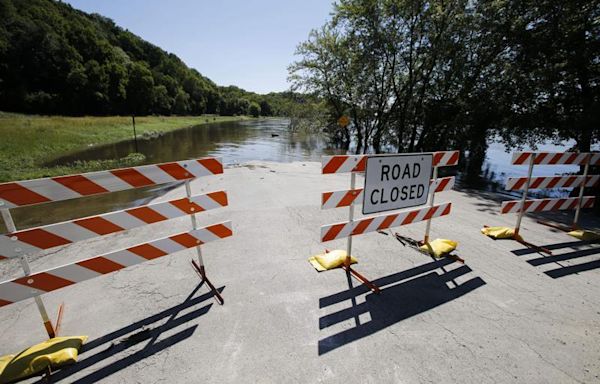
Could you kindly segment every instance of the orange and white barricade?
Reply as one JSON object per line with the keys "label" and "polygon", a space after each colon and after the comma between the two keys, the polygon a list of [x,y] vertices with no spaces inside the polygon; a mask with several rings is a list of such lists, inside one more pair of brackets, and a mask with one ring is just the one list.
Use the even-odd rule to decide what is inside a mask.
{"label": "orange and white barricade", "polygon": [[[228,237],[233,234],[230,221],[198,228],[195,215],[204,211],[228,206],[228,199],[225,191],[217,191],[204,194],[192,195],[190,181],[199,177],[223,174],[221,159],[211,158],[198,159],[40,179],[11,182],[0,184],[0,211],[9,232],[0,236],[0,259],[19,258],[25,276],[0,283],[0,307],[34,297],[48,334],[51,338],[57,335],[62,311],[62,304],[56,324],[52,324],[40,295],[149,260],[168,255],[185,249],[196,248],[199,262],[192,260],[193,267],[210,288],[219,302],[223,305],[223,298],[207,278],[200,245],[215,240]],[[10,212],[11,208],[47,203],[173,182],[185,182],[187,197],[43,226],[19,231],[15,225]],[[155,240],[40,272],[32,273],[26,256],[42,251],[96,237],[116,233],[184,216],[191,216],[192,230]]]}
{"label": "orange and white barricade", "polygon": [[[589,175],[589,165],[600,165],[600,153],[578,153],[570,152],[560,153],[538,152],[517,152],[513,154],[511,164],[516,165],[529,165],[527,177],[508,177],[505,189],[513,191],[523,191],[521,200],[504,201],[501,206],[501,214],[517,213],[517,220],[514,230],[514,239],[526,245],[550,254],[549,250],[524,241],[519,234],[523,213],[563,210],[575,210],[574,220],[569,228],[555,225],[542,221],[537,222],[565,231],[576,229],[580,215],[581,209],[594,207],[595,196],[584,196],[584,188],[596,186],[600,180],[600,175]],[[554,176],[543,176],[533,177],[533,170],[535,165],[584,165],[584,175]],[[578,197],[568,198],[527,199],[529,190],[548,189],[553,188],[579,188]]]}
{"label": "orange and white barricade", "polygon": [[453,189],[455,182],[454,176],[438,178],[438,167],[458,165],[459,151],[442,151],[432,153],[432,162],[433,176],[430,181],[428,202],[426,206],[394,213],[390,213],[354,220],[354,206],[363,202],[363,188],[356,188],[356,174],[365,172],[368,155],[346,155],[324,156],[322,160],[322,174],[329,174],[350,173],[350,189],[346,190],[322,192],[321,209],[349,207],[349,221],[321,226],[321,242],[347,238],[347,256],[343,268],[376,293],[380,292],[379,288],[357,272],[351,267],[352,245],[352,237],[372,232],[410,224],[422,221],[427,221],[427,225],[423,243],[428,243],[431,219],[450,214],[452,203],[434,205],[435,193]]}

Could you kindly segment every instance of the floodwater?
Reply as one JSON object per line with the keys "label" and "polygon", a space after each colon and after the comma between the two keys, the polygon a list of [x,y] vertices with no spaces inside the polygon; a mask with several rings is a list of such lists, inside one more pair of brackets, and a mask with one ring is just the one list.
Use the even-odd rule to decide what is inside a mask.
{"label": "floodwater", "polygon": [[[145,163],[149,164],[212,156],[221,158],[226,167],[254,160],[283,162],[304,161],[320,161],[322,155],[341,153],[340,150],[327,149],[327,144],[323,137],[290,132],[288,119],[265,119],[216,123],[186,128],[169,132],[153,139],[138,140],[138,151],[146,156]],[[17,228],[22,229],[126,208],[145,203],[165,190],[177,186],[172,184],[155,187],[137,189],[46,204],[28,207],[17,208],[11,210]],[[71,164],[76,161],[84,161],[122,158],[135,151],[135,144],[134,140],[90,148],[78,153],[67,154],[48,163],[47,166]],[[0,233],[6,232],[0,219]]]}
{"label": "floodwater", "polygon": [[[145,155],[147,164],[211,156],[222,158],[224,164],[229,166],[253,160],[282,162],[303,161],[319,161],[323,155],[344,153],[339,150],[328,149],[325,139],[316,135],[308,135],[290,132],[288,119],[266,119],[234,122],[215,123],[172,131],[152,139],[138,140],[139,151]],[[11,210],[18,229],[22,229],[45,224],[107,212],[143,204],[166,189],[173,188],[176,184],[163,186],[137,189],[47,204],[42,206],[24,207]],[[79,160],[96,160],[121,158],[136,150],[133,140],[104,146],[92,147],[81,152],[69,154],[54,160],[46,165],[69,164]],[[487,154],[486,164],[494,174],[492,178],[503,180],[508,176],[519,176],[527,174],[527,167],[510,165],[510,155],[501,144],[491,144]],[[565,166],[535,166],[535,175],[551,175],[578,171],[576,167]],[[538,147],[539,150],[560,152],[568,149],[573,144],[567,142],[565,146],[546,145]],[[6,232],[1,226],[1,233]]]}

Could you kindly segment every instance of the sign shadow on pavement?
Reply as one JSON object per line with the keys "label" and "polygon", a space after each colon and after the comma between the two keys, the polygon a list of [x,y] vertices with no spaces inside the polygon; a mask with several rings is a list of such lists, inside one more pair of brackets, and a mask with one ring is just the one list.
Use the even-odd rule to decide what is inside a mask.
{"label": "sign shadow on pavement", "polygon": [[[76,364],[62,369],[51,376],[51,382],[57,382],[62,381],[80,383],[95,383],[144,359],[152,356],[192,336],[198,326],[197,323],[165,338],[158,340],[161,334],[192,321],[209,312],[213,304],[211,303],[201,306],[178,317],[180,313],[199,305],[214,297],[213,291],[194,297],[205,282],[200,282],[183,302],[139,321],[95,339],[83,345],[80,355],[83,359]],[[124,357],[101,367],[74,381],[71,376],[125,351]],[[129,349],[143,342],[148,342],[144,347],[133,353],[126,354]],[[90,352],[109,343],[107,347],[90,356]],[[225,289],[224,285],[216,290],[220,293]],[[167,320],[161,324],[155,324],[163,319]],[[45,378],[36,383],[46,383]]]}
{"label": "sign shadow on pavement", "polygon": [[[350,307],[322,316],[319,320],[319,328],[323,330],[354,318],[355,326],[319,340],[318,347],[318,354],[322,355],[350,343],[371,335],[401,321],[429,310],[458,298],[486,284],[484,280],[479,277],[474,277],[458,285],[454,280],[471,272],[471,268],[464,265],[446,272],[444,267],[454,262],[448,259],[441,259],[378,279],[373,282],[382,288],[380,295],[372,294],[364,285],[353,287],[350,279],[350,289],[320,299],[319,305],[321,309],[346,301],[350,302]],[[359,316],[367,313],[371,316],[369,321],[360,323]],[[356,298],[367,293],[364,302],[356,305]],[[441,268],[443,273],[439,274],[436,270]],[[453,288],[448,287],[453,284]]]}
{"label": "sign shadow on pavement", "polygon": [[[570,248],[571,250],[564,253],[547,255],[529,248],[514,250],[511,252],[518,256],[534,255],[539,257],[526,260],[529,264],[536,267],[540,267],[549,264],[556,264],[557,268],[543,272],[554,279],[591,270],[600,268],[600,259],[593,260],[571,265],[570,262],[579,259],[600,254],[600,241],[572,241],[568,242],[544,245],[547,249],[556,250]],[[595,245],[597,247],[589,247]]]}

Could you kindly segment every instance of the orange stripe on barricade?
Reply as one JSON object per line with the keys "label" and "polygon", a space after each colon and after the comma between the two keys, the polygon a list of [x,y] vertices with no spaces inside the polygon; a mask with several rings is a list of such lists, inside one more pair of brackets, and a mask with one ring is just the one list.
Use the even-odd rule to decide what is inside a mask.
{"label": "orange stripe on barricade", "polygon": [[133,168],[122,169],[114,170],[110,171],[111,173],[130,185],[136,188],[147,186],[154,185],[154,182]]}
{"label": "orange stripe on barricade", "polygon": [[396,213],[395,215],[391,215],[387,216],[377,228],[379,230],[385,229],[390,227],[393,222],[395,221],[398,216]]}
{"label": "orange stripe on barricade", "polygon": [[204,211],[204,208],[194,203],[187,198],[182,198],[184,199],[175,200],[171,202],[171,204],[179,209],[184,212],[189,214],[196,213]]}
{"label": "orange stripe on barricade", "polygon": [[214,158],[205,158],[203,159],[198,159],[197,161],[203,166],[207,169],[214,174],[222,174],[223,172],[223,167],[222,162]]}
{"label": "orange stripe on barricade", "polygon": [[150,224],[162,221],[167,220],[167,218],[154,210],[148,207],[140,207],[126,210],[127,213],[143,221],[148,224]]}
{"label": "orange stripe on barricade", "polygon": [[209,227],[207,227],[208,230],[217,236],[221,238],[224,238],[232,235],[232,230],[226,226],[224,225],[218,224],[220,225],[216,225]]}
{"label": "orange stripe on barricade", "polygon": [[121,227],[101,217],[91,217],[89,218],[81,219],[73,221],[74,223],[95,233],[99,235],[105,235],[113,233],[125,230]]}
{"label": "orange stripe on barricade", "polygon": [[169,163],[165,164],[161,164],[157,166],[177,180],[184,180],[188,179],[193,178],[193,175],[188,172],[187,170],[176,163]]}
{"label": "orange stripe on barricade", "polygon": [[117,263],[111,260],[104,257],[97,257],[95,258],[78,262],[76,264],[93,271],[101,274],[105,274],[116,271],[125,267],[125,266]]}
{"label": "orange stripe on barricade", "polygon": [[43,203],[51,201],[50,199],[28,189],[23,187],[16,183],[8,183],[4,184],[0,184],[0,198],[12,203],[16,206],[26,205],[31,204],[36,204]]}
{"label": "orange stripe on barricade", "polygon": [[13,282],[28,287],[37,289],[46,292],[62,288],[73,284],[75,282],[44,272],[39,273],[15,279]]}
{"label": "orange stripe on barricade", "polygon": [[334,156],[328,164],[323,168],[322,173],[325,174],[336,173],[337,171],[346,160],[348,156]]}
{"label": "orange stripe on barricade", "polygon": [[157,258],[166,255],[166,253],[150,244],[143,244],[129,248],[127,250],[149,260]]}
{"label": "orange stripe on barricade", "polygon": [[32,230],[27,230],[13,234],[13,236],[16,236],[18,240],[42,249],[47,249],[63,245],[70,244],[71,241],[59,236],[46,231],[42,229],[30,229]]}
{"label": "orange stripe on barricade", "polygon": [[73,191],[78,193],[83,196],[99,194],[110,192],[108,190],[91,181],[85,177],[81,175],[71,175],[69,176],[65,176],[53,177],[52,180],[68,188]]}
{"label": "orange stripe on barricade", "polygon": [[228,198],[227,194],[223,191],[219,191],[215,192],[209,193],[206,195],[216,202],[223,207],[228,206]]}
{"label": "orange stripe on barricade", "polygon": [[176,236],[171,236],[170,239],[174,241],[187,248],[189,248],[203,244],[202,243],[202,242],[188,233],[183,233],[185,234],[174,235]]}

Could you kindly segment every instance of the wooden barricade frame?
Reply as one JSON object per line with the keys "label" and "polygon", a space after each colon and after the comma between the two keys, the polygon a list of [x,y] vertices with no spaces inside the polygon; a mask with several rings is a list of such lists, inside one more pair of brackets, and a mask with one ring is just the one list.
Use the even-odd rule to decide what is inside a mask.
{"label": "wooden barricade frame", "polygon": [[[515,235],[513,239],[526,246],[548,254],[553,254],[549,249],[535,245],[524,240],[519,234],[523,215],[528,212],[535,212],[561,210],[575,210],[574,218],[570,227],[557,225],[541,220],[537,220],[538,223],[568,232],[579,228],[578,222],[582,208],[591,208],[595,201],[595,196],[584,196],[585,188],[597,185],[600,180],[600,175],[589,175],[589,165],[600,165],[600,153],[588,153],[566,152],[562,153],[544,152],[514,152],[511,161],[511,165],[528,165],[527,177],[508,177],[506,186],[506,190],[523,190],[521,200],[504,201],[501,206],[501,214],[517,213],[517,219],[514,231]],[[534,165],[584,165],[584,175],[554,176],[533,176]],[[578,197],[564,198],[527,199],[528,191],[536,189],[565,188],[578,188],[579,190]]]}
{"label": "wooden barricade frame", "polygon": [[[219,304],[224,304],[223,298],[207,277],[201,247],[204,243],[234,235],[230,221],[202,227],[197,226],[196,214],[229,205],[226,191],[217,191],[193,196],[190,181],[199,177],[223,174],[223,165],[219,158],[204,158],[40,179],[0,183],[0,212],[9,233],[0,235],[0,260],[18,258],[25,276],[0,282],[0,307],[30,298],[34,298],[49,338],[57,337],[63,310],[63,303],[59,308],[56,323],[52,323],[41,297],[43,293],[49,292],[156,258],[164,256],[186,249],[196,248],[198,260],[190,260],[194,270],[209,287]],[[9,210],[18,207],[68,200],[76,198],[175,182],[185,182],[186,197],[62,222],[45,225],[18,231]],[[184,216],[191,216],[192,231],[177,234],[36,273],[32,273],[27,256],[42,251],[96,237],[116,233]]]}
{"label": "wooden barricade frame", "polygon": [[[363,188],[356,188],[356,174],[365,172],[368,155],[345,155],[323,156],[322,161],[322,174],[350,173],[350,189],[346,190],[322,192],[321,209],[348,207],[349,219],[345,222],[321,226],[321,242],[347,237],[347,255],[342,268],[349,274],[353,276],[375,293],[380,293],[380,289],[368,279],[351,267],[352,237],[366,233],[409,224],[425,220],[427,224],[423,241],[418,243],[423,244],[429,242],[431,219],[450,214],[452,203],[446,203],[434,205],[435,193],[453,189],[455,182],[455,176],[438,178],[438,167],[458,165],[459,151],[439,151],[433,153],[432,172],[428,200],[426,206],[416,207],[394,213],[387,212],[355,220],[354,216],[354,206],[362,203],[363,193]],[[419,155],[424,153],[405,154],[408,155]]]}

